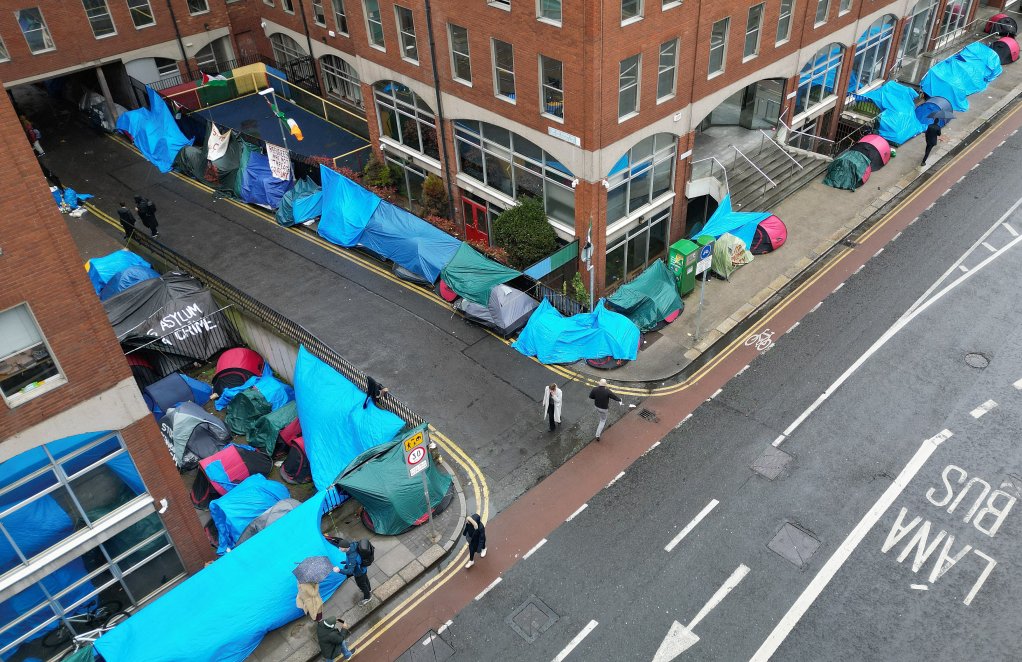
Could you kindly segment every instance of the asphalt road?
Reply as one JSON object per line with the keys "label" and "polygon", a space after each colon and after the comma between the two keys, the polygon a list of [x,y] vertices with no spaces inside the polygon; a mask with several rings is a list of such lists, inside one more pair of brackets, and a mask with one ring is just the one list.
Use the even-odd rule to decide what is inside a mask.
{"label": "asphalt road", "polygon": [[[1017,448],[1022,381],[1017,274],[1022,266],[1019,155],[1022,139],[1012,136],[868,263],[689,419],[591,500],[585,510],[547,536],[546,542],[462,610],[437,644],[416,646],[456,660],[673,659],[655,657],[671,628],[689,646],[677,659],[879,660],[1018,659],[1022,656],[1014,598],[1022,587],[1012,570],[1021,560],[1018,513],[1012,510],[1022,484],[1022,465]],[[681,540],[674,540],[701,513],[703,517]]]}

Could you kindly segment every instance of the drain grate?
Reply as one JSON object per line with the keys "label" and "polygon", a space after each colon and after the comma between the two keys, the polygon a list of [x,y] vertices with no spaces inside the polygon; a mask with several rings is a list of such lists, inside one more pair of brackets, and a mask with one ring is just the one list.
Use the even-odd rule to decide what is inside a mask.
{"label": "drain grate", "polygon": [[754,462],[751,466],[752,470],[770,480],[776,479],[785,469],[792,459],[792,456],[770,445]]}
{"label": "drain grate", "polygon": [[989,357],[982,353],[969,353],[965,355],[965,362],[968,366],[979,369],[983,369],[989,366],[990,361]]}
{"label": "drain grate", "polygon": [[839,243],[850,248],[856,248],[859,244],[851,239],[845,238],[839,241]]}
{"label": "drain grate", "polygon": [[557,614],[534,595],[530,595],[528,599],[511,613],[506,620],[509,626],[529,643],[533,643],[541,634],[552,626],[559,618]]}
{"label": "drain grate", "polygon": [[656,412],[645,408],[644,408],[639,411],[639,417],[651,422],[659,422]]}
{"label": "drain grate", "polygon": [[787,521],[768,544],[768,548],[801,569],[805,569],[809,560],[821,544],[809,531]]}

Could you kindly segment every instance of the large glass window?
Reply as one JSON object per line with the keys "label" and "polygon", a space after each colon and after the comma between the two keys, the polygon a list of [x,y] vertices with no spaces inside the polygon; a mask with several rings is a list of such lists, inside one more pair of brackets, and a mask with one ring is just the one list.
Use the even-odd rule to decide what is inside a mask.
{"label": "large glass window", "polygon": [[385,38],[383,28],[382,17],[378,0],[363,0],[365,17],[370,44],[380,48],[385,48]]}
{"label": "large glass window", "polygon": [[915,5],[906,23],[900,43],[901,52],[904,57],[916,57],[922,54],[926,49],[932,29],[933,21],[936,11],[937,0],[920,0]]}
{"label": "large glass window", "polygon": [[676,77],[678,50],[678,39],[674,39],[660,45],[657,84],[657,98],[658,102],[674,96],[676,88]]}
{"label": "large glass window", "polygon": [[561,61],[546,56],[540,55],[541,96],[542,100],[541,113],[559,119],[563,119],[564,113],[563,70]]}
{"label": "large glass window", "polygon": [[349,34],[345,5],[344,4],[344,0],[332,0],[336,26],[338,31],[342,34],[347,35]]}
{"label": "large glass window", "polygon": [[405,59],[418,63],[418,55],[413,14],[411,10],[401,6],[395,5],[395,11],[401,49],[401,56]]}
{"label": "large glass window", "polygon": [[619,65],[619,97],[618,118],[622,119],[637,113],[639,108],[639,86],[641,63],[641,54],[622,60]]}
{"label": "large glass window", "polygon": [[849,89],[853,91],[860,90],[883,78],[885,68],[890,51],[897,18],[892,15],[885,15],[870,25],[857,41],[856,49],[853,61],[852,77],[849,82]]}
{"label": "large glass window", "polygon": [[26,303],[0,312],[0,393],[9,406],[15,406],[46,390],[41,387],[51,387],[65,381],[42,333]]}
{"label": "large glass window", "polygon": [[974,0],[949,0],[945,7],[938,32],[935,48],[940,48],[955,39],[965,27],[974,2]]}
{"label": "large glass window", "polygon": [[324,26],[326,25],[326,21],[323,0],[311,0],[314,21],[317,25]]}
{"label": "large glass window", "polygon": [[827,22],[830,4],[830,0],[818,0],[815,17],[815,25],[818,26]]}
{"label": "large glass window", "polygon": [[836,89],[841,73],[841,65],[844,54],[844,47],[840,44],[834,43],[821,49],[814,55],[813,60],[805,65],[801,72],[795,100],[795,114],[810,111],[821,105],[836,93]]}
{"label": "large glass window", "polygon": [[752,58],[759,54],[761,28],[764,8],[764,4],[761,3],[750,8],[748,12],[743,58],[748,59]]}
{"label": "large glass window", "polygon": [[82,0],[84,9],[94,36],[98,38],[116,34],[116,29],[107,4],[106,0]]}
{"label": "large glass window", "polygon": [[537,0],[537,17],[542,20],[560,24],[562,20],[562,0]]}
{"label": "large glass window", "polygon": [[792,18],[794,8],[795,0],[781,0],[779,12],[776,36],[776,43],[780,44],[789,40],[791,32]]}
{"label": "large glass window", "polygon": [[511,44],[497,39],[492,39],[495,96],[514,102],[516,96],[515,91],[515,81],[513,48]]}
{"label": "large glass window", "polygon": [[53,50],[55,45],[41,10],[37,7],[15,11],[16,19],[22,31],[31,52],[35,54]]}
{"label": "large glass window", "polygon": [[471,84],[472,78],[470,51],[467,29],[458,25],[448,24],[452,63],[452,74],[454,79],[464,83]]}
{"label": "large glass window", "polygon": [[294,13],[294,4],[293,0],[281,0],[281,5],[284,10],[289,13]]}
{"label": "large glass window", "polygon": [[839,11],[839,16],[848,13],[851,9],[853,0],[840,0]]}
{"label": "large glass window", "polygon": [[127,0],[128,9],[134,26],[140,28],[155,25],[156,22],[154,16],[149,0]]}
{"label": "large glass window", "polygon": [[648,204],[673,190],[674,180],[674,164],[676,152],[676,137],[671,134],[662,133],[642,139],[615,164],[607,178],[609,186],[607,206],[607,225],[629,216]]}
{"label": "large glass window", "polygon": [[375,96],[380,128],[382,135],[414,151],[439,161],[439,146],[434,115],[431,109],[414,93],[407,86],[391,81],[386,81],[375,84]]}
{"label": "large glass window", "polygon": [[394,167],[400,174],[396,179],[397,194],[407,201],[406,209],[414,213],[421,212],[422,184],[429,173],[409,158],[386,152],[385,155],[387,163]]}
{"label": "large glass window", "polygon": [[324,55],[321,59],[321,66],[325,91],[328,96],[350,103],[359,107],[363,107],[363,100],[359,76],[353,67],[339,57],[331,55]]}
{"label": "large glass window", "polygon": [[280,65],[307,57],[307,55],[300,45],[288,35],[281,33],[275,33],[270,36],[271,46],[275,62]]}
{"label": "large glass window", "polygon": [[472,120],[456,120],[455,125],[455,139],[461,173],[508,197],[515,199],[527,196],[543,199],[548,216],[573,228],[575,212],[574,190],[572,186],[573,176],[568,169],[535,144],[501,127]]}
{"label": "large glass window", "polygon": [[652,262],[663,256],[667,247],[671,217],[671,210],[669,206],[654,215],[648,220],[631,229],[623,235],[611,241],[606,255],[605,278],[606,286],[611,287],[638,274]]}
{"label": "large glass window", "polygon": [[642,0],[621,0],[621,22],[624,23],[629,21],[641,19],[643,14],[643,4]]}
{"label": "large glass window", "polygon": [[710,45],[708,71],[709,76],[717,75],[723,72],[725,68],[726,58],[726,53],[728,44],[730,17],[715,22],[712,27],[710,38]]}
{"label": "large glass window", "polygon": [[208,12],[209,8],[207,0],[187,0],[187,5],[189,13],[193,15]]}

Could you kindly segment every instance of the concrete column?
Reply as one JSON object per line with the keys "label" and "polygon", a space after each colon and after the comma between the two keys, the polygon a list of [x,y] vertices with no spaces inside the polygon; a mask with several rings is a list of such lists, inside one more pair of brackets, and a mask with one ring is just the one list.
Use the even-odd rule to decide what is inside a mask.
{"label": "concrete column", "polygon": [[101,66],[95,69],[100,88],[105,101],[111,124],[116,124],[116,118],[115,105],[103,71]]}

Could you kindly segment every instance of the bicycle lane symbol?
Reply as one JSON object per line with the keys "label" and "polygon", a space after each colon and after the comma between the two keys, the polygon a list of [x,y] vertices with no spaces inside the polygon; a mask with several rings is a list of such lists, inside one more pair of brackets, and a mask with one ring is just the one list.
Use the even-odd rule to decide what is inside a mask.
{"label": "bicycle lane symbol", "polygon": [[769,328],[764,328],[763,330],[756,334],[751,335],[745,340],[744,345],[754,347],[758,352],[763,352],[773,347],[775,343],[773,341],[774,332],[770,331]]}

